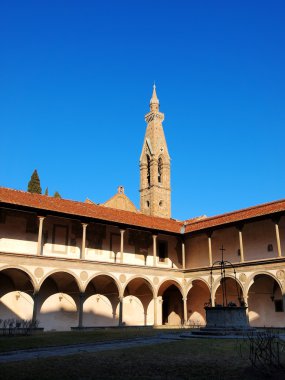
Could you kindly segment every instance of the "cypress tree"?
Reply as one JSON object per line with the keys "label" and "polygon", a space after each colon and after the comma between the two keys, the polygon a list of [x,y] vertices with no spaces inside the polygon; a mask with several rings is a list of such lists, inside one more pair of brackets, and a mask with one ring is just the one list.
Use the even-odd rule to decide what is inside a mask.
{"label": "cypress tree", "polygon": [[54,197],[57,198],[62,198],[58,191],[57,190],[54,194]]}
{"label": "cypress tree", "polygon": [[47,195],[49,195],[48,192],[48,186],[45,191],[45,195],[49,196]]}
{"label": "cypress tree", "polygon": [[40,180],[36,169],[35,169],[28,184],[28,188],[27,190],[28,192],[41,194],[42,192],[42,190],[40,184]]}

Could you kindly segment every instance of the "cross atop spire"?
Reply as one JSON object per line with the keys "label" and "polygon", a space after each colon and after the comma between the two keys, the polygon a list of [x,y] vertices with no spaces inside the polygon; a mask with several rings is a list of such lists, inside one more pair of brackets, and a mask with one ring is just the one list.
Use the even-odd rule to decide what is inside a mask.
{"label": "cross atop spire", "polygon": [[152,97],[150,101],[150,110],[153,111],[158,111],[159,109],[159,99],[157,97],[156,90],[156,86],[154,82],[153,86],[153,90]]}

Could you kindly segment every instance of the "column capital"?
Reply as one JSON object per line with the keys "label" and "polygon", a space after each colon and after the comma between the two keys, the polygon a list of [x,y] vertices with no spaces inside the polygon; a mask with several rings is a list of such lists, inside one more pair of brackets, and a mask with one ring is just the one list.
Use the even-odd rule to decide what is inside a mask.
{"label": "column capital", "polygon": [[83,228],[87,228],[88,224],[89,223],[81,223],[81,224]]}
{"label": "column capital", "polygon": [[120,233],[123,234],[127,231],[124,229],[120,229]]}
{"label": "column capital", "polygon": [[182,299],[185,303],[187,301],[187,297],[182,297]]}
{"label": "column capital", "polygon": [[279,224],[281,217],[282,216],[278,215],[271,218],[271,220],[272,220],[274,224],[279,225]]}
{"label": "column capital", "polygon": [[159,236],[157,234],[152,234],[153,239],[155,239]]}
{"label": "column capital", "polygon": [[242,231],[244,227],[244,223],[240,223],[236,225],[236,229],[240,232],[242,232]]}
{"label": "column capital", "polygon": [[43,216],[37,215],[37,217],[40,221],[45,219],[45,216]]}
{"label": "column capital", "polygon": [[36,289],[32,295],[33,300],[34,299],[38,297],[39,295],[39,291],[37,290]]}
{"label": "column capital", "polygon": [[213,230],[209,230],[205,232],[207,233],[206,234],[208,238],[211,238],[214,231]]}
{"label": "column capital", "polygon": [[118,296],[119,302],[123,302],[124,297],[122,296]]}

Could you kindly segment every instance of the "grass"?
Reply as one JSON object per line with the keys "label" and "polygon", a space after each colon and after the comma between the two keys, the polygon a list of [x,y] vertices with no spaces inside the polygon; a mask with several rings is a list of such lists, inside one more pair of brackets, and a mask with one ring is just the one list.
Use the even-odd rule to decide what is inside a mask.
{"label": "grass", "polygon": [[106,341],[120,339],[128,339],[132,338],[157,335],[163,332],[169,333],[174,332],[181,332],[181,329],[173,330],[162,330],[150,328],[129,328],[111,329],[105,328],[107,329],[101,329],[90,331],[78,331],[56,332],[44,332],[29,336],[0,336],[0,353],[16,350],[57,346],[85,343],[92,343],[100,341]]}
{"label": "grass", "polygon": [[[248,358],[248,348],[241,340],[229,339],[188,339],[179,341],[165,342],[150,346],[90,353],[82,353],[71,356],[51,358],[0,364],[0,379],[11,380],[9,379],[26,380],[39,379],[44,380],[48,379],[73,380],[109,379],[128,380],[134,379],[175,380],[205,379],[209,380],[230,379],[247,380],[280,379],[284,378],[284,372],[277,372],[271,371],[271,377],[267,374],[252,369]],[[146,336],[151,336],[162,333],[181,332],[181,330],[169,330],[165,331],[149,329],[127,328],[129,329],[109,329],[79,332],[63,332],[45,333],[35,336],[5,338],[1,337],[0,341],[1,345],[6,343],[18,348],[37,347],[52,345],[62,345],[80,343],[88,343],[97,341],[132,338]],[[285,367],[285,352],[281,352],[281,359]],[[239,354],[242,347],[243,355]]]}
{"label": "grass", "polygon": [[[156,380],[165,379],[172,380],[215,379],[246,379],[269,379],[268,375],[261,374],[251,369],[248,361],[240,357],[237,348],[238,342],[234,340],[198,339],[191,339],[167,343],[157,345],[89,354],[85,353],[78,355],[21,362],[4,364],[0,365],[0,379],[26,379],[58,379],[63,380],[115,379],[122,380],[141,379],[152,379]],[[281,373],[272,373],[272,379],[283,378]]]}

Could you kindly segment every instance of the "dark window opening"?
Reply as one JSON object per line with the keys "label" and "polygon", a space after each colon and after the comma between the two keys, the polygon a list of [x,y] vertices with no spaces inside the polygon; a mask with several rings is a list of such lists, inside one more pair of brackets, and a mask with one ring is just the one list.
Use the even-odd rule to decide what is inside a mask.
{"label": "dark window opening", "polygon": [[148,186],[150,187],[151,182],[150,169],[150,158],[148,154],[147,156],[147,178]]}
{"label": "dark window opening", "polygon": [[268,244],[267,249],[268,252],[272,252],[273,250],[273,245],[272,244]]}
{"label": "dark window opening", "polygon": [[275,307],[275,312],[282,312],[284,311],[283,306],[283,301],[281,300],[276,300],[274,301]]}
{"label": "dark window opening", "polygon": [[160,262],[164,262],[168,255],[167,248],[167,242],[163,241],[159,241],[161,242],[158,242],[158,252],[159,260]]}
{"label": "dark window opening", "polygon": [[161,156],[158,160],[158,183],[162,183],[162,159]]}

